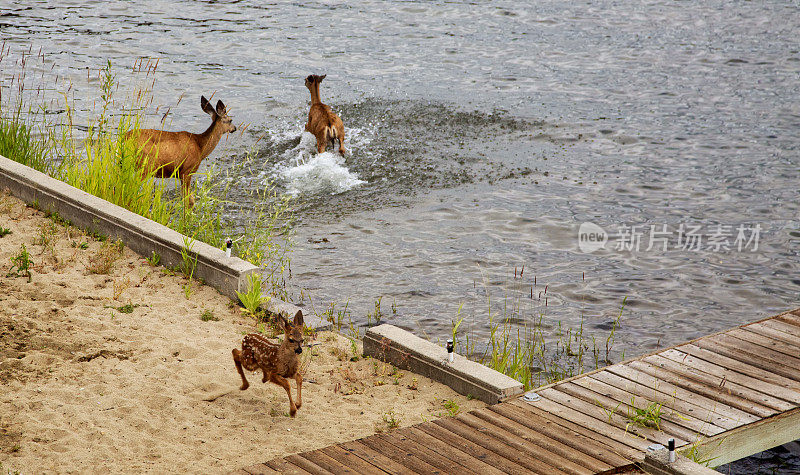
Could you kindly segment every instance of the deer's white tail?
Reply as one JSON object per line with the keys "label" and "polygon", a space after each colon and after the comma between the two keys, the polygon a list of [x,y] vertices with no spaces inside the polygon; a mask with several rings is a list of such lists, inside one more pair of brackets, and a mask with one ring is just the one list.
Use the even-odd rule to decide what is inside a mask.
{"label": "deer's white tail", "polygon": [[326,143],[328,141],[333,141],[338,138],[336,130],[332,125],[325,128]]}

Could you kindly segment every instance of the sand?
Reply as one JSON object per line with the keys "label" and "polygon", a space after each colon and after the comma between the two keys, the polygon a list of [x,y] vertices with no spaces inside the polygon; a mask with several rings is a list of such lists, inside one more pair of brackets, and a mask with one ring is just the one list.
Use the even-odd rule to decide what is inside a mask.
{"label": "sand", "polygon": [[[6,194],[0,195],[0,227],[13,231],[0,240],[0,473],[85,472],[186,472],[219,473],[282,456],[362,437],[386,429],[394,418],[402,427],[449,414],[443,401],[453,400],[463,412],[483,405],[426,378],[400,371],[373,359],[354,360],[350,340],[333,332],[319,333],[303,353],[307,363],[302,406],[295,419],[288,417],[288,400],[282,387],[260,382],[260,375],[249,374],[250,390],[239,391],[241,382],[232,361],[231,350],[239,345],[242,335],[256,330],[255,321],[215,290],[153,266],[125,247],[119,256],[114,249],[72,227],[62,225]],[[24,243],[34,263],[31,279],[6,275]],[[113,263],[108,274],[91,273],[105,262]],[[218,319],[203,322],[202,314]],[[97,258],[104,253],[112,258]]]}

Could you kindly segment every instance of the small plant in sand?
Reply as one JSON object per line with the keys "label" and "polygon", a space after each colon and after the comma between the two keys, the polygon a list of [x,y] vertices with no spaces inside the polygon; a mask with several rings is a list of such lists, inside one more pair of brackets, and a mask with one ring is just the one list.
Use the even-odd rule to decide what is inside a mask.
{"label": "small plant in sand", "polygon": [[236,292],[237,296],[243,305],[246,311],[257,318],[264,304],[269,301],[269,297],[265,298],[262,294],[262,283],[260,274],[256,273],[252,273],[248,275],[248,290],[246,293]]}
{"label": "small plant in sand", "polygon": [[74,248],[78,248],[82,250],[86,250],[89,246],[87,242],[83,241],[85,242],[72,241],[70,245]]}
{"label": "small plant in sand", "polygon": [[208,309],[204,309],[203,313],[201,315],[200,319],[205,322],[210,321],[219,321],[220,319],[214,315],[213,311],[212,311]]}
{"label": "small plant in sand", "polygon": [[12,233],[12,231],[10,229],[0,226],[0,238],[4,237],[7,235]]}
{"label": "small plant in sand", "polygon": [[123,292],[131,286],[131,282],[129,276],[125,276],[121,279],[115,280],[114,279],[112,292],[114,300],[119,300]]}
{"label": "small plant in sand", "polygon": [[376,432],[390,431],[396,429],[400,426],[401,421],[393,409],[386,412],[382,415],[382,420],[376,423]]}
{"label": "small plant in sand", "polygon": [[121,240],[114,242],[107,240],[102,243],[102,244],[97,253],[89,258],[89,263],[87,267],[91,274],[108,274],[110,273],[114,263],[121,257],[124,246]]}
{"label": "small plant in sand", "polygon": [[11,259],[12,265],[6,277],[12,277],[23,276],[28,278],[28,282],[31,282],[32,276],[30,269],[33,263],[27,250],[25,244],[22,244],[19,254]]}
{"label": "small plant in sand", "polygon": [[460,413],[460,409],[459,405],[454,399],[449,399],[442,402],[442,406],[446,409],[447,413],[441,415],[446,416],[453,417]]}
{"label": "small plant in sand", "polygon": [[418,380],[415,376],[412,380],[411,384],[407,385],[408,389],[414,390],[418,390]]}
{"label": "small plant in sand", "polygon": [[54,260],[56,259],[55,243],[57,239],[58,230],[55,223],[51,221],[44,223],[39,227],[39,233],[37,238],[34,243],[42,246],[42,253],[49,252]]}
{"label": "small plant in sand", "polygon": [[352,320],[349,316],[348,308],[349,304],[349,298],[345,303],[345,304],[343,309],[337,310],[335,302],[331,302],[329,306],[321,316],[322,319],[332,324],[332,328],[337,331],[341,331],[342,326],[345,316],[348,316],[348,320]]}
{"label": "small plant in sand", "polygon": [[150,266],[155,267],[159,265],[161,257],[160,254],[159,254],[154,251],[152,251],[151,256],[146,258],[147,261]]}

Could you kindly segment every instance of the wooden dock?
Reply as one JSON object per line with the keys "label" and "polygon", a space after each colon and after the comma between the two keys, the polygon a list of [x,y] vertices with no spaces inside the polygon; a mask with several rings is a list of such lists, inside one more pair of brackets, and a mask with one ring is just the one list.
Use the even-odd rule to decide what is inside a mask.
{"label": "wooden dock", "polygon": [[[450,418],[446,418],[274,460],[241,469],[239,473],[441,473],[509,473],[574,474],[618,473],[636,469],[651,446],[675,439],[678,449],[694,447],[701,460],[712,458],[715,466],[800,438],[800,309],[606,367],[534,390],[532,394]],[[658,427],[633,423],[630,417],[653,403],[662,404]]]}

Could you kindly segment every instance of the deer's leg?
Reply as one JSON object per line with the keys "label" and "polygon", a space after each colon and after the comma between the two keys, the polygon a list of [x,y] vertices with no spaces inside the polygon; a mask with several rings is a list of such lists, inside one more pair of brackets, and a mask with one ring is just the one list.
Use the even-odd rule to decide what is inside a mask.
{"label": "deer's leg", "polygon": [[337,133],[337,137],[339,141],[339,153],[344,156],[346,152],[346,149],[345,149],[343,144],[345,135],[344,133],[344,129],[343,125],[339,125]]}
{"label": "deer's leg", "polygon": [[263,376],[262,379],[262,383],[266,383],[270,378],[269,377],[269,373],[262,367]]}
{"label": "deer's leg", "polygon": [[291,388],[288,380],[283,377],[273,373],[270,377],[270,381],[281,386],[286,390],[290,405],[290,416],[295,417],[297,411],[297,407],[292,399],[291,392]]}
{"label": "deer's leg", "polygon": [[237,349],[233,349],[232,353],[235,364],[243,383],[239,390],[245,390],[250,386],[246,378],[243,370],[241,361],[242,357],[242,352]]}
{"label": "deer's leg", "polygon": [[187,202],[188,208],[193,208],[195,200],[191,192],[191,185],[192,175],[188,173],[180,174],[180,178],[182,186],[183,194]]}
{"label": "deer's leg", "polygon": [[297,388],[297,398],[296,407],[297,409],[301,408],[302,404],[301,394],[302,382],[302,375],[299,373],[297,373],[294,378],[296,382]]}
{"label": "deer's leg", "polygon": [[320,154],[325,152],[327,145],[327,137],[325,131],[323,130],[322,134],[317,136],[317,149]]}

